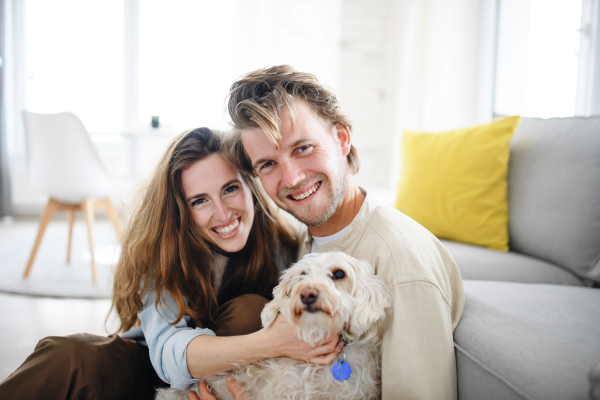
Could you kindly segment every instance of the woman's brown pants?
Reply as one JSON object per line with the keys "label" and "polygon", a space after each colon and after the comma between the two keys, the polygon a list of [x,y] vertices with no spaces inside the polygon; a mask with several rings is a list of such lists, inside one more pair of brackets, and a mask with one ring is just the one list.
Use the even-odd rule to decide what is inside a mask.
{"label": "woman's brown pants", "polygon": [[[150,361],[148,348],[130,339],[123,339],[116,335],[105,337],[88,334],[77,334],[64,337],[47,337],[39,341],[34,351],[16,371],[0,384],[0,399],[30,400],[45,399],[74,399],[113,400],[122,399],[133,400],[154,398],[156,388],[169,386],[157,376]],[[215,333],[219,336],[230,336],[248,334],[261,329],[260,313],[267,302],[265,298],[251,293],[234,299],[221,306],[216,323]]]}

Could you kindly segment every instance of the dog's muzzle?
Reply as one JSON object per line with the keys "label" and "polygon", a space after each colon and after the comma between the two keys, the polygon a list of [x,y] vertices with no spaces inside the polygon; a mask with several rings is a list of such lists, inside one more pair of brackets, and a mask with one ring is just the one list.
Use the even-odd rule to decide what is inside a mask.
{"label": "dog's muzzle", "polygon": [[317,301],[319,293],[319,291],[315,289],[311,288],[304,288],[300,293],[300,298],[302,303],[306,305],[309,310],[313,304]]}

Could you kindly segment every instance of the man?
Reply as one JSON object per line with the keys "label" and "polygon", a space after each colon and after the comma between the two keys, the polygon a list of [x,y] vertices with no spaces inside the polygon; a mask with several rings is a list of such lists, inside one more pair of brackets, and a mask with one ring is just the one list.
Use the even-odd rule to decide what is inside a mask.
{"label": "man", "polygon": [[[455,399],[457,395],[453,333],[462,313],[464,297],[460,274],[452,257],[435,237],[414,221],[393,208],[377,202],[355,183],[354,174],[359,170],[359,160],[351,139],[351,124],[343,114],[335,95],[322,86],[312,74],[300,73],[287,65],[253,71],[233,83],[227,106],[233,123],[233,159],[239,161],[237,167],[258,176],[266,192],[275,203],[306,225],[301,229],[299,259],[307,253],[338,250],[371,263],[377,275],[384,279],[388,291],[392,297],[392,304],[379,328],[382,334],[382,399]],[[233,383],[231,392],[240,393]]]}
{"label": "man", "polygon": [[382,376],[382,398],[387,399],[456,399],[456,368],[452,335],[462,313],[464,297],[460,274],[452,257],[436,238],[415,222],[390,206],[379,204],[354,182],[354,174],[359,170],[359,160],[351,140],[351,124],[342,113],[336,96],[320,84],[313,75],[298,72],[288,66],[277,66],[251,72],[234,83],[230,93],[228,107],[234,126],[235,149],[240,168],[258,175],[265,191],[274,202],[306,225],[301,234],[299,258],[310,252],[340,250],[356,258],[368,260],[373,266],[376,274],[384,279],[393,304],[380,327],[383,337]]}

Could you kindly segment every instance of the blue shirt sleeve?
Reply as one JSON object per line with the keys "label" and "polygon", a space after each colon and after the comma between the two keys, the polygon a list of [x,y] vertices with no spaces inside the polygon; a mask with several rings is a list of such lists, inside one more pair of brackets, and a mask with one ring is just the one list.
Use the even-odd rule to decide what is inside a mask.
{"label": "blue shirt sleeve", "polygon": [[186,352],[189,342],[196,337],[202,335],[215,335],[213,331],[209,329],[193,328],[186,326],[191,317],[185,315],[176,325],[168,324],[175,321],[178,312],[178,308],[173,298],[167,291],[163,291],[161,298],[162,308],[155,305],[156,295],[155,291],[150,291],[144,300],[144,308],[138,314],[146,342],[148,346],[151,362],[159,377],[174,388],[185,390],[200,380],[192,378],[187,367]]}

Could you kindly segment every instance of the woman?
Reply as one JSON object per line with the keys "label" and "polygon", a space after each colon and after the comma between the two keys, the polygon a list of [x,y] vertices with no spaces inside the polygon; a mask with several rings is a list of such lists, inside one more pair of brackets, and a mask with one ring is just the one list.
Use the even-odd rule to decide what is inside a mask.
{"label": "woman", "polygon": [[297,243],[293,232],[253,178],[235,171],[224,157],[222,135],[204,127],[181,134],[165,152],[129,224],[115,276],[113,303],[121,322],[118,332],[124,332],[122,336],[101,337],[87,334],[45,338],[38,343],[34,352],[19,369],[0,385],[0,398],[104,398],[151,399],[157,386],[169,385],[183,389],[208,374],[227,371],[238,361],[252,362],[269,357],[285,356],[326,365],[336,357],[337,337],[331,337],[322,345],[312,348],[300,340],[281,317],[268,329],[260,329],[260,312],[270,297],[280,271],[293,261]]}

